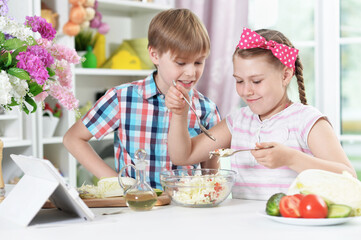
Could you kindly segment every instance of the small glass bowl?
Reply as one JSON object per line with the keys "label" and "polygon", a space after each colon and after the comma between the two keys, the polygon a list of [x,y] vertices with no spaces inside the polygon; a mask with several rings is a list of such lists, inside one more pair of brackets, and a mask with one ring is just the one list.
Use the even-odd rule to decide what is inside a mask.
{"label": "small glass bowl", "polygon": [[174,170],[162,172],[160,175],[161,183],[165,192],[171,197],[172,201],[178,205],[188,207],[195,207],[199,208],[206,207],[213,207],[217,206],[227,198],[231,192],[234,182],[235,182],[236,172],[232,170],[220,169],[182,169],[178,170]]}

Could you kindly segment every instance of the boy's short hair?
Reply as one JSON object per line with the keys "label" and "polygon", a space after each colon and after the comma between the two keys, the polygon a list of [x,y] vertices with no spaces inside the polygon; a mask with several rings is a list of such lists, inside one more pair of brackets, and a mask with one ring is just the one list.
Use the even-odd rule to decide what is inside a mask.
{"label": "boy's short hair", "polygon": [[210,50],[210,41],[207,30],[198,17],[194,13],[187,9],[170,9],[161,12],[154,17],[149,25],[148,36],[148,46],[154,47],[158,51],[160,55],[170,50],[172,55],[181,56],[203,54],[209,54]]}

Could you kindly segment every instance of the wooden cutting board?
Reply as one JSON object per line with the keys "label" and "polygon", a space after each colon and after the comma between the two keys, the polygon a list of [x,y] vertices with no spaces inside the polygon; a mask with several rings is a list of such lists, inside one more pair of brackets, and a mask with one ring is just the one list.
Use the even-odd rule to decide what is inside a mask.
{"label": "wooden cutting board", "polygon": [[[124,197],[112,197],[110,198],[100,198],[82,199],[87,206],[91,208],[95,208],[114,207],[127,207]],[[159,206],[168,205],[171,201],[170,197],[166,194],[163,193],[162,195],[158,196],[155,206]],[[49,199],[43,206],[43,208],[55,208],[55,206]]]}

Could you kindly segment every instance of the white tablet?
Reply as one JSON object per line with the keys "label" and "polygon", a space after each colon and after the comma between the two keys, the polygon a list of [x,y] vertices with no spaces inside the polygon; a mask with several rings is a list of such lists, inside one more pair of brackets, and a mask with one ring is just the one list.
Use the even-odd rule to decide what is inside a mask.
{"label": "white tablet", "polygon": [[21,225],[27,226],[42,207],[47,200],[50,199],[56,207],[60,210],[70,214],[79,216],[85,220],[93,220],[95,215],[82,200],[79,196],[75,188],[66,183],[64,179],[50,161],[29,156],[17,155],[12,154],[11,157],[24,173],[24,175],[5,199],[0,205],[0,217],[5,218]]}

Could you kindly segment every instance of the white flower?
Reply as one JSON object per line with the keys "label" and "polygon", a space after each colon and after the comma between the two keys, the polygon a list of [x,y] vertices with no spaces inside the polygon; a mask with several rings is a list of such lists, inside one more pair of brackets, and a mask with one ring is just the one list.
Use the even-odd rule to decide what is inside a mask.
{"label": "white flower", "polygon": [[6,105],[11,103],[11,96],[12,86],[9,80],[8,74],[3,70],[1,70],[0,75],[0,104],[2,105]]}
{"label": "white flower", "polygon": [[0,31],[11,35],[14,37],[18,38],[23,41],[29,41],[29,37],[34,35],[31,29],[27,27],[23,24],[18,23],[6,17],[2,16],[0,16]]}
{"label": "white flower", "polygon": [[17,103],[21,104],[26,94],[29,90],[28,84],[26,80],[23,80],[11,75],[8,75],[10,83],[12,84],[13,88],[10,94],[14,99]]}

